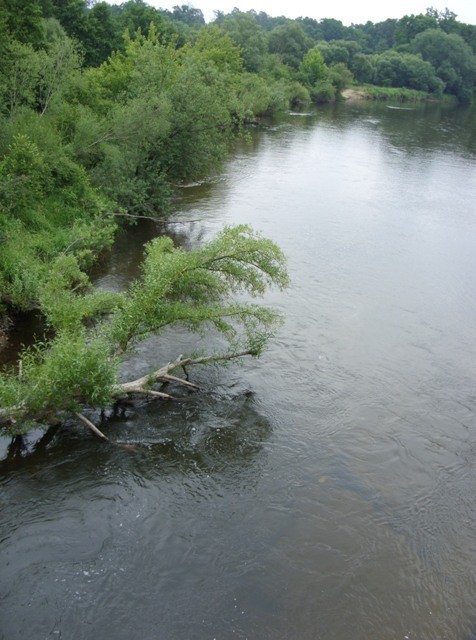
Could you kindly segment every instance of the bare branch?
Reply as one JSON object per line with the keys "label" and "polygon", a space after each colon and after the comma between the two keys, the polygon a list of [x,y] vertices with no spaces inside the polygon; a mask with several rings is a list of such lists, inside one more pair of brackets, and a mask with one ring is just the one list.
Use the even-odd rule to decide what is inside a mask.
{"label": "bare branch", "polygon": [[187,380],[170,375],[170,372],[180,368],[184,369],[188,366],[210,364],[216,362],[222,362],[240,358],[253,354],[253,350],[244,350],[246,351],[224,354],[220,354],[198,358],[183,358],[181,354],[174,362],[169,363],[152,373],[141,377],[133,381],[117,385],[113,390],[113,395],[118,396],[138,393],[140,394],[159,395],[166,398],[173,398],[173,396],[148,389],[152,383],[162,380],[168,380],[180,383],[195,389],[199,388],[198,386],[188,382]]}
{"label": "bare branch", "polygon": [[147,389],[139,389],[135,390],[128,393],[136,393],[166,399],[175,399],[175,397],[169,394],[153,390]]}
{"label": "bare branch", "polygon": [[109,438],[103,433],[86,417],[82,414],[77,412],[75,414],[77,418],[83,422],[93,433],[105,442],[110,443]]}
{"label": "bare branch", "polygon": [[168,374],[163,376],[162,376],[161,380],[168,381],[173,381],[191,388],[198,390],[201,388],[199,386],[193,383],[191,383],[186,379],[182,378]]}

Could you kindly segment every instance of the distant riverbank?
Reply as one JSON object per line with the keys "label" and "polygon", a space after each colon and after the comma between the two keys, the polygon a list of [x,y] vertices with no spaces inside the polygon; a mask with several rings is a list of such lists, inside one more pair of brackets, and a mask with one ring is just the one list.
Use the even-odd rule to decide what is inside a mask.
{"label": "distant riverbank", "polygon": [[379,87],[372,85],[362,85],[348,88],[342,91],[342,97],[346,100],[352,101],[367,100],[382,100],[380,101],[392,100],[400,102],[424,102],[433,101],[456,102],[456,97],[447,95],[437,97],[433,94],[406,88],[383,87]]}

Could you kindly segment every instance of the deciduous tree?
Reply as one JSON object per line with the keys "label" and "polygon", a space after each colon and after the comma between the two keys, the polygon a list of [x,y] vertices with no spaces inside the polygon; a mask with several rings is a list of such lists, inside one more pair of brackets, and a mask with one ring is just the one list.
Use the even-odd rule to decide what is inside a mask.
{"label": "deciduous tree", "polygon": [[471,49],[460,36],[453,34],[447,34],[439,29],[429,29],[417,35],[412,43],[413,51],[420,54],[424,59],[432,64],[438,76],[445,84],[445,92],[456,95],[462,102],[471,100],[476,74],[476,58]]}

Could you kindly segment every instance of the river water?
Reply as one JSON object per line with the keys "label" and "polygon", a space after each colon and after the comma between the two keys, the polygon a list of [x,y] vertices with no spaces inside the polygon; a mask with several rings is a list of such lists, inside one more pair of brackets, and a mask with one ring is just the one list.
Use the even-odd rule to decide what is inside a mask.
{"label": "river water", "polygon": [[[194,247],[227,224],[248,223],[276,241],[288,256],[292,285],[285,293],[271,292],[265,299],[285,314],[285,325],[261,360],[222,370],[193,371],[202,390],[175,403],[143,402],[104,422],[100,428],[122,442],[139,444],[135,451],[102,445],[76,425],[56,431],[24,452],[12,450],[0,469],[1,507],[0,635],[1,639],[130,640],[365,640],[467,640],[476,637],[476,357],[475,340],[476,302],[476,112],[470,109],[429,105],[408,110],[358,102],[289,116],[274,124],[253,129],[239,145],[222,173],[208,183],[183,188],[168,232],[181,244]],[[137,271],[143,243],[162,229],[145,224],[123,238],[96,276],[98,287],[123,288]],[[141,344],[123,372],[129,377],[199,345],[199,339],[171,332],[160,341]]]}

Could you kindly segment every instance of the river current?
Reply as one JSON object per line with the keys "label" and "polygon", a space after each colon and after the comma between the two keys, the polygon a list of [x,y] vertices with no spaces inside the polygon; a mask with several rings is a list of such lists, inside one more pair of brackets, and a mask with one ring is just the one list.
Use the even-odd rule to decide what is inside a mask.
{"label": "river current", "polygon": [[[147,223],[119,238],[115,249],[96,274],[97,287],[121,289],[137,274],[144,241],[163,231],[185,246],[194,247],[228,224],[246,223],[276,241],[287,255],[292,283],[288,291],[268,293],[265,302],[282,310],[286,322],[262,359],[234,367],[191,372],[202,389],[173,404],[145,400],[100,425],[114,439],[139,445],[135,451],[105,446],[74,423],[5,458],[0,467],[0,634],[1,640],[88,639],[115,640],[468,640],[476,638],[476,296],[476,111],[469,108],[433,105],[402,109],[371,103],[350,103],[283,117],[280,121],[250,130],[220,174],[208,182],[182,188],[171,222],[163,229]],[[160,340],[142,343],[124,367],[127,379],[184,352],[201,349],[203,339],[171,331]]]}

